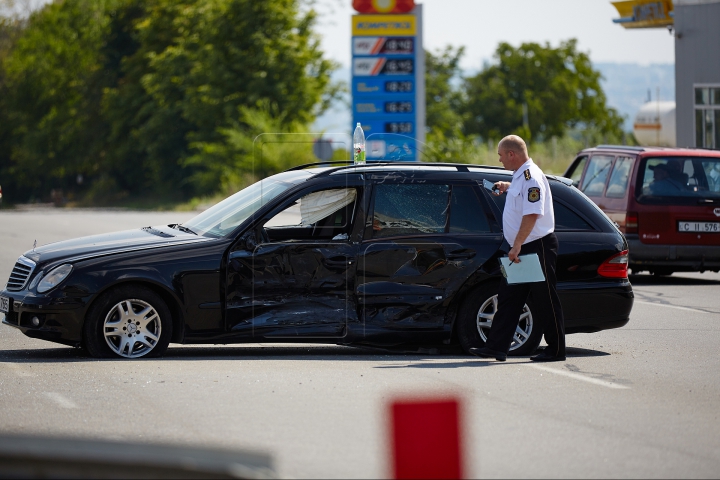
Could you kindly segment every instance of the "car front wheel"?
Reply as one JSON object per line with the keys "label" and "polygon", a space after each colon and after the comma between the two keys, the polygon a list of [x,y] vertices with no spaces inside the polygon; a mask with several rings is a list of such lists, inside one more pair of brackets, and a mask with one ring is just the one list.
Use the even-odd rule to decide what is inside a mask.
{"label": "car front wheel", "polygon": [[168,347],[172,332],[172,323],[170,311],[160,296],[148,289],[136,286],[123,286],[103,295],[89,310],[84,327],[85,343],[88,351],[93,357],[107,358],[117,357],[131,359],[160,356]]}
{"label": "car front wheel", "polygon": [[[463,348],[467,353],[470,348],[484,346],[490,331],[491,326],[498,307],[498,286],[495,284],[482,287],[469,295],[462,306],[459,314],[458,337]],[[508,354],[513,355],[530,355],[536,350],[542,337],[542,332],[537,328],[533,316],[531,303],[526,303],[523,308]]]}

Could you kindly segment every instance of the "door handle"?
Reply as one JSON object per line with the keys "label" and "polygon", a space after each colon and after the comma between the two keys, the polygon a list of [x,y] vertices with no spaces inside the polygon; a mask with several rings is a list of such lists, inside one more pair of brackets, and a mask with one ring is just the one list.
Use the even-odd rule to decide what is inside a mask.
{"label": "door handle", "polygon": [[353,257],[347,256],[335,256],[333,257],[325,258],[324,263],[329,266],[341,266],[352,265],[353,261]]}
{"label": "door handle", "polygon": [[447,260],[466,260],[474,258],[476,256],[476,252],[471,249],[463,249],[461,250],[456,250],[452,251],[447,254]]}

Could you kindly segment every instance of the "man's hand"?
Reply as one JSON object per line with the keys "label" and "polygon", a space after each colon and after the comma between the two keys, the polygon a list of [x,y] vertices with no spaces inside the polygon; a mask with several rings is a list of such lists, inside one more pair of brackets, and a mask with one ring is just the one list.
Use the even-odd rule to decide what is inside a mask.
{"label": "man's hand", "polygon": [[521,250],[521,246],[516,246],[518,247],[513,246],[507,255],[512,263],[519,263],[522,261],[518,258]]}
{"label": "man's hand", "polygon": [[497,196],[498,196],[504,193],[508,190],[510,186],[510,182],[497,181],[494,185],[495,188],[492,193]]}

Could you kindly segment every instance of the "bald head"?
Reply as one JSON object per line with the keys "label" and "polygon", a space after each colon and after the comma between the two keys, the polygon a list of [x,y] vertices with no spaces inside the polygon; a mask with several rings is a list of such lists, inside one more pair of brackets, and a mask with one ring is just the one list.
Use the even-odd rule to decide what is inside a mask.
{"label": "bald head", "polygon": [[500,161],[507,169],[515,171],[527,161],[529,157],[526,145],[522,138],[516,135],[510,135],[503,138],[498,145],[498,152],[500,159]]}
{"label": "bald head", "polygon": [[508,135],[501,140],[498,145],[498,148],[515,152],[515,154],[520,156],[527,160],[528,156],[528,153],[526,144],[522,138],[516,135]]}

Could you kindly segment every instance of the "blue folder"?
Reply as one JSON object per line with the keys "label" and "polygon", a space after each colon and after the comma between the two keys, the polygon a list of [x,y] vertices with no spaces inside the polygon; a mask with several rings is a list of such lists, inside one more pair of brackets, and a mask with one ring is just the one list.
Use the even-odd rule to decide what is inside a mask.
{"label": "blue folder", "polygon": [[507,279],[507,284],[513,284],[539,282],[546,280],[540,264],[538,254],[519,255],[520,263],[511,263],[508,257],[500,257],[502,275]]}

